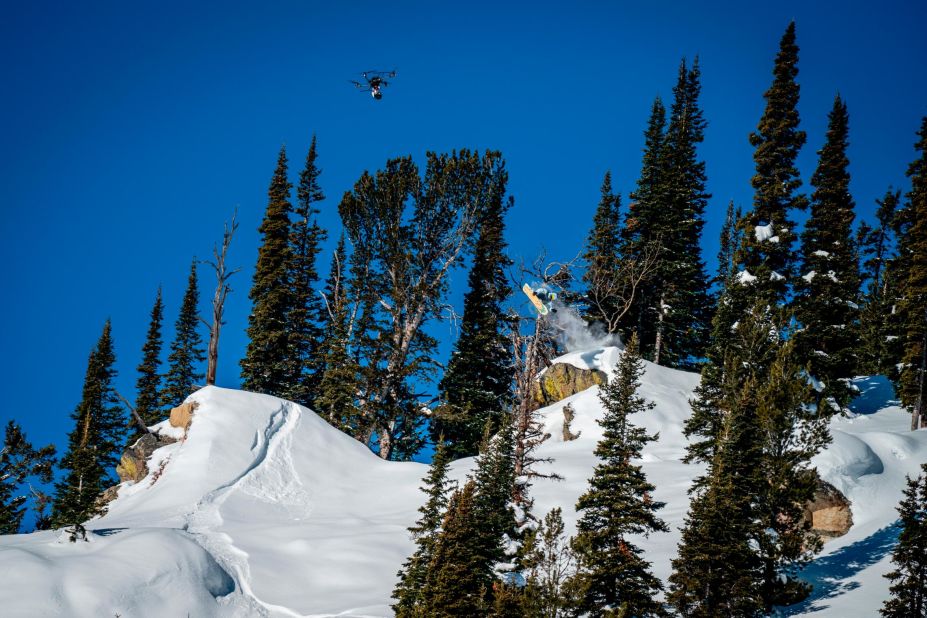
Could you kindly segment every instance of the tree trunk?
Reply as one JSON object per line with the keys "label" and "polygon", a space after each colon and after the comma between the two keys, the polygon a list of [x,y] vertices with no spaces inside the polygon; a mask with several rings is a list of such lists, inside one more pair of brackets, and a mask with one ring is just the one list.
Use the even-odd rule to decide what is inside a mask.
{"label": "tree trunk", "polygon": [[658,322],[656,332],[654,358],[654,363],[658,365],[660,364],[660,359],[663,335],[664,309],[664,298],[661,293],[658,310]]}

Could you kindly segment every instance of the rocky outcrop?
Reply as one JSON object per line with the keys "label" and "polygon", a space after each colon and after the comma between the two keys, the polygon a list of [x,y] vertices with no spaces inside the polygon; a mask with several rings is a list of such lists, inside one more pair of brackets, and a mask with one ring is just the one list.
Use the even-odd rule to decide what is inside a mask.
{"label": "rocky outcrop", "polygon": [[555,363],[539,376],[538,380],[533,384],[530,396],[530,409],[533,410],[550,405],[594,386],[607,384],[607,377],[604,372],[597,370],[583,369],[566,363]]}
{"label": "rocky outcrop", "polygon": [[838,490],[827,482],[819,479],[814,499],[805,505],[805,519],[812,521],[812,530],[818,534],[825,541],[842,536],[848,532],[852,525],[852,517],[849,500]]}
{"label": "rocky outcrop", "polygon": [[143,436],[124,451],[116,470],[119,477],[122,482],[132,481],[137,482],[145,478],[149,472],[147,465],[149,458],[154,451],[163,446],[176,442],[177,439],[150,433]]}
{"label": "rocky outcrop", "polygon": [[172,409],[170,413],[169,421],[171,426],[181,428],[187,430],[191,424],[193,416],[198,405],[196,401],[188,401]]}

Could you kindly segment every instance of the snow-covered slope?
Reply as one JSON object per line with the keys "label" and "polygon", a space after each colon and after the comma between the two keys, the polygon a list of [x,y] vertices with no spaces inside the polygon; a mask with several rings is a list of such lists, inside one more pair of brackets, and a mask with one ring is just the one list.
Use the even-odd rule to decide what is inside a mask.
{"label": "snow-covered slope", "polygon": [[[0,599],[4,616],[389,616],[390,593],[398,569],[413,547],[405,529],[415,521],[423,495],[418,489],[427,467],[421,464],[384,462],[324,422],[310,410],[272,397],[210,387],[192,396],[199,404],[186,440],[160,449],[152,457],[148,479],[122,487],[107,515],[90,523],[91,542],[72,544],[52,532],[0,537]],[[898,532],[892,527],[906,474],[914,475],[927,456],[927,431],[909,432],[905,411],[885,403],[892,394],[884,381],[861,380],[864,395],[857,403],[857,417],[833,421],[834,444],[815,460],[821,474],[853,501],[854,526],[847,535],[829,543],[807,574],[817,585],[813,598],[798,608],[788,608],[788,615],[873,616],[887,592],[888,555]],[[698,376],[648,364],[640,393],[658,406],[635,420],[661,436],[644,451],[644,469],[657,487],[655,498],[668,504],[661,514],[672,530],[640,541],[660,578],[667,578],[688,503],[686,490],[701,468],[680,463],[686,442],[681,429]],[[551,437],[540,454],[555,459],[548,467],[564,480],[538,480],[532,490],[538,515],[561,505],[568,527],[575,523],[574,505],[596,463],[592,451],[602,432],[596,422],[602,411],[595,387],[541,411]],[[611,372],[621,351],[614,347],[567,355],[561,361]],[[563,404],[572,402],[576,415],[571,428],[580,438],[566,443],[562,440]],[[452,476],[462,480],[473,466],[472,458],[453,463]]]}

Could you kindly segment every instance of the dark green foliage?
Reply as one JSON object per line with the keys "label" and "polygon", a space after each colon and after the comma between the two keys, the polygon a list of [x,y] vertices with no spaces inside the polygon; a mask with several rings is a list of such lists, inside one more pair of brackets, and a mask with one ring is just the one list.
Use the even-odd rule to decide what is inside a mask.
{"label": "dark green foliage", "polygon": [[898,506],[901,528],[898,543],[893,551],[892,560],[896,568],[884,576],[893,582],[890,588],[891,597],[886,600],[880,614],[886,618],[927,618],[927,464],[922,464],[922,475],[914,479],[908,478],[907,486],[904,492],[904,498]]}
{"label": "dark green foliage", "polygon": [[714,618],[720,616],[759,617],[763,606],[760,593],[762,579],[761,562],[749,542],[759,533],[752,497],[759,483],[757,466],[760,456],[759,439],[750,414],[756,402],[753,394],[756,382],[748,379],[741,391],[739,399],[728,406],[731,412],[724,416],[720,444],[712,455],[708,473],[700,484],[703,488],[692,500],[682,533],[678,556],[672,561],[673,573],[670,577],[670,592],[667,598],[680,614],[689,618]]}
{"label": "dark green foliage", "polygon": [[632,200],[623,230],[622,259],[640,264],[656,245],[660,248],[652,272],[641,282],[623,327],[625,336],[635,329],[639,334],[643,355],[661,364],[673,366],[692,366],[702,355],[707,338],[711,304],[704,262],[701,257],[700,242],[707,202],[705,164],[697,159],[697,145],[703,141],[705,124],[698,102],[700,91],[700,71],[697,58],[690,69],[681,61],[668,126],[664,117],[665,111],[659,99],[654,102],[645,136],[645,146],[642,170],[636,191],[631,194]]}
{"label": "dark green foliage", "polygon": [[849,191],[849,161],[846,154],[848,143],[848,115],[845,103],[837,95],[830,113],[826,142],[819,152],[819,163],[811,181],[815,189],[811,197],[810,217],[801,236],[802,276],[794,281],[796,317],[802,327],[796,334],[799,355],[809,366],[810,374],[823,383],[824,387],[819,396],[819,408],[822,414],[829,415],[845,410],[853,395],[849,380],[856,375],[858,365],[857,350],[859,335],[859,301],[860,279],[856,245],[853,237],[854,203]]}
{"label": "dark green foliage", "polygon": [[565,610],[578,600],[570,598],[571,591],[566,581],[575,567],[575,558],[566,536],[561,514],[559,506],[548,513],[538,527],[529,531],[524,538],[521,553],[521,561],[525,579],[521,603],[525,616],[544,618],[557,618],[564,615]]}
{"label": "dark green foliage", "polygon": [[422,593],[424,606],[418,615],[436,618],[440,617],[455,618],[462,616],[477,616],[486,615],[489,604],[487,599],[492,579],[486,572],[486,558],[481,552],[483,547],[471,541],[480,534],[476,500],[476,483],[471,480],[453,494],[450,500],[447,514],[442,524],[442,531],[435,545],[428,581]]}
{"label": "dark green foliage", "polygon": [[594,451],[600,460],[589,483],[589,488],[578,500],[576,510],[581,514],[572,546],[577,556],[578,570],[570,587],[576,589],[580,598],[577,610],[599,615],[606,611],[616,615],[639,616],[661,616],[666,614],[656,596],[662,589],[662,583],[653,575],[641,549],[631,543],[628,536],[668,531],[667,525],[655,513],[665,505],[652,499],[654,486],[647,481],[641,466],[632,464],[631,459],[639,459],[646,444],[657,439],[630,422],[630,415],[647,411],[654,406],[635,394],[643,371],[636,336],[631,337],[616,373],[599,395],[606,412],[599,422],[603,429],[603,437]]}
{"label": "dark green foliage", "polygon": [[862,278],[868,285],[864,295],[860,315],[860,346],[858,351],[860,372],[868,374],[891,373],[891,337],[897,338],[897,333],[893,332],[894,320],[892,308],[895,299],[894,276],[890,269],[892,255],[893,225],[896,210],[900,201],[900,192],[889,189],[881,200],[876,200],[878,227],[873,228],[864,222],[860,225],[857,242],[862,260]]}
{"label": "dark green foliage", "polygon": [[52,444],[37,450],[27,439],[20,426],[11,419],[6,427],[2,450],[0,450],[0,534],[18,534],[26,509],[27,496],[22,491],[22,485],[28,478],[33,477],[44,483],[49,483],[52,479],[52,472],[54,464],[55,448]]}
{"label": "dark green foliage", "polygon": [[909,166],[907,174],[911,179],[911,190],[907,193],[905,206],[897,212],[895,222],[898,238],[898,256],[894,270],[898,279],[898,290],[901,334],[903,338],[903,355],[899,360],[903,364],[897,384],[897,391],[903,405],[912,411],[912,430],[927,424],[927,411],[924,404],[925,390],[925,373],[927,369],[927,117],[924,117],[915,147],[920,156]]}
{"label": "dark green foliage", "polygon": [[733,200],[728,205],[720,237],[718,260],[718,270],[714,282],[724,287],[735,270],[734,254],[740,244],[741,240],[737,224],[742,215],[740,208],[735,211]]}
{"label": "dark green foliage", "polygon": [[606,172],[601,189],[601,198],[593,219],[593,226],[587,238],[583,256],[586,266],[583,279],[587,289],[584,316],[587,321],[603,325],[605,331],[614,332],[617,328],[618,317],[623,309],[622,286],[620,281],[616,281],[616,277],[620,276],[621,262],[621,211],[620,196],[612,193],[611,172]]}
{"label": "dark green foliage", "polygon": [[[138,414],[147,427],[162,421],[164,417],[160,390],[161,378],[159,370],[161,361],[162,337],[161,330],[163,318],[163,304],[160,286],[152,309],[149,326],[145,343],[142,349],[142,359],[137,368],[139,375],[136,385],[137,396],[135,406]],[[136,429],[129,438],[130,444],[142,436],[140,429]]]}
{"label": "dark green foliage", "polygon": [[314,403],[315,409],[334,426],[351,435],[361,435],[359,411],[355,403],[360,369],[355,360],[349,353],[349,309],[346,286],[347,280],[346,272],[347,264],[344,236],[342,234],[333,256],[324,294],[326,316],[324,337],[319,347],[321,362],[321,376]]}
{"label": "dark green foliage", "polygon": [[197,388],[197,384],[204,378],[201,365],[205,359],[202,336],[198,330],[200,322],[198,311],[199,295],[197,280],[196,261],[192,263],[187,287],[183,299],[179,315],[175,325],[175,335],[168,358],[168,368],[162,393],[162,406],[173,407],[179,405]]}
{"label": "dark green foliage", "polygon": [[375,176],[365,172],[339,205],[339,212],[352,245],[350,299],[352,304],[351,349],[361,369],[359,397],[363,425],[356,437],[371,445],[383,459],[407,459],[420,449],[425,439],[422,430],[426,420],[415,385],[432,380],[437,366],[433,358],[437,342],[423,327],[439,315],[448,287],[449,270],[460,265],[483,213],[504,194],[508,175],[498,152],[477,153],[464,150],[450,154],[427,153],[427,164],[422,178],[410,157],[390,160]]}
{"label": "dark green foliage", "polygon": [[451,484],[447,477],[447,470],[450,462],[449,451],[443,442],[438,443],[428,474],[423,480],[424,485],[421,489],[428,497],[424,505],[419,508],[422,517],[409,530],[416,543],[416,549],[412,556],[406,560],[398,574],[399,580],[391,595],[397,602],[391,606],[398,618],[406,618],[419,615],[424,603],[423,591],[429,574],[429,568],[435,553],[435,546],[448,502],[448,494]]}
{"label": "dark green foliage", "polygon": [[286,391],[292,372],[289,362],[289,336],[288,321],[293,305],[288,269],[292,263],[292,248],[290,244],[290,213],[293,209],[289,200],[292,185],[287,178],[287,160],[285,148],[281,148],[276,168],[268,190],[268,205],[260,229],[262,240],[249,297],[253,304],[247,331],[249,341],[244,358],[240,362],[243,389],[280,396]]}
{"label": "dark green foliage", "polygon": [[505,330],[506,320],[502,305],[511,293],[505,270],[512,263],[505,254],[504,215],[513,202],[504,202],[502,192],[496,192],[482,215],[468,282],[469,290],[465,296],[461,333],[439,386],[441,404],[437,409],[430,428],[433,441],[443,434],[453,459],[477,454],[481,433],[488,422],[493,433],[501,427],[501,417],[511,404],[513,373],[510,346]]}
{"label": "dark green foliage", "polygon": [[[780,42],[780,49],[775,61],[773,84],[765,94],[766,106],[756,131],[750,135],[750,143],[755,147],[754,156],[756,172],[752,180],[754,191],[753,208],[741,220],[739,228],[743,238],[735,260],[739,267],[756,279],[743,285],[750,297],[771,306],[779,305],[785,300],[789,285],[794,279],[796,260],[792,247],[796,236],[794,223],[790,218],[790,210],[807,208],[807,198],[797,193],[802,183],[794,161],[806,140],[805,132],[798,129],[799,117],[797,106],[799,98],[799,87],[795,80],[797,74],[798,48],[795,41],[795,25],[793,21],[788,27]],[[745,310],[753,305],[750,301],[743,303]]]}
{"label": "dark green foliage", "polygon": [[507,544],[505,539],[517,539],[515,514],[513,506],[513,498],[516,480],[515,471],[515,432],[510,418],[505,418],[499,432],[491,439],[478,458],[474,479],[476,486],[475,506],[474,510],[479,534],[472,541],[485,560],[481,574],[488,586],[493,576],[493,569],[500,563],[513,557],[506,554]]}
{"label": "dark green foliage", "polygon": [[69,435],[67,452],[59,464],[65,475],[55,484],[56,492],[52,515],[53,525],[57,527],[80,524],[102,511],[97,502],[100,493],[113,482],[110,471],[114,469],[125,440],[126,422],[112,384],[116,374],[110,321],[106,321],[100,338],[89,356],[81,401],[71,416],[76,425]]}
{"label": "dark green foliage", "polygon": [[327,237],[326,232],[318,225],[316,203],[325,199],[317,180],[321,172],[317,165],[316,140],[313,136],[297,190],[296,218],[292,223],[290,233],[291,256],[287,277],[291,290],[291,305],[287,321],[289,350],[287,358],[289,375],[282,396],[299,404],[310,405],[316,395],[322,375],[322,361],[320,353],[320,345],[324,335],[320,320],[325,317],[325,309],[315,288],[319,278],[316,264],[321,245]]}

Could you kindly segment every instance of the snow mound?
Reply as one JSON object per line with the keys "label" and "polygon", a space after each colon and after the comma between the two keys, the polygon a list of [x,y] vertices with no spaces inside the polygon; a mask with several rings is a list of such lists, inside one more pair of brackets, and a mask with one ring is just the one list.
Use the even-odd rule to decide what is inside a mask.
{"label": "snow mound", "polygon": [[[104,517],[89,522],[92,542],[70,544],[51,532],[0,537],[0,590],[4,616],[225,616],[390,616],[390,596],[398,569],[414,547],[406,529],[415,522],[424,496],[418,489],[428,469],[424,464],[385,462],[305,408],[273,397],[210,387],[190,397],[199,404],[185,440],[156,450],[149,462],[150,475],[136,484],[124,484]],[[810,600],[783,610],[782,614],[828,616],[875,615],[887,592],[890,551],[897,535],[895,510],[907,475],[916,475],[927,454],[927,431],[909,432],[909,414],[896,406],[889,388],[877,379],[859,379],[861,398],[854,405],[855,417],[832,420],[833,444],[813,461],[823,478],[841,490],[852,502],[854,524],[848,534],[830,542],[805,574],[816,586]],[[632,420],[660,438],[645,448],[640,462],[656,488],[654,499],[667,503],[660,513],[671,531],[637,539],[658,578],[668,578],[689,504],[688,489],[704,467],[682,463],[687,441],[682,430],[699,376],[646,363],[640,394],[656,406]],[[603,432],[597,422],[604,412],[596,387],[537,411],[550,438],[537,452],[538,457],[552,459],[537,470],[559,474],[562,480],[535,478],[530,489],[538,518],[559,505],[569,533],[578,519],[574,507],[597,463],[593,451]],[[554,361],[612,374],[622,352],[617,346],[575,352]],[[473,470],[473,457],[452,463],[449,476],[460,483]],[[563,435],[565,404],[573,407],[572,441]]]}

